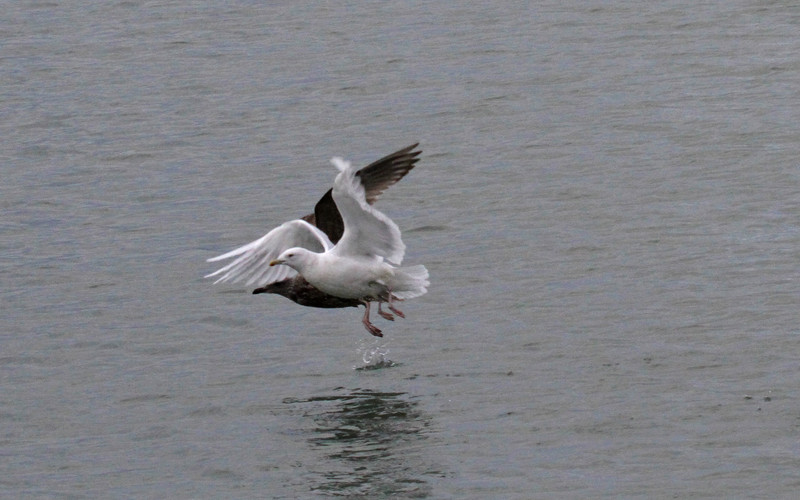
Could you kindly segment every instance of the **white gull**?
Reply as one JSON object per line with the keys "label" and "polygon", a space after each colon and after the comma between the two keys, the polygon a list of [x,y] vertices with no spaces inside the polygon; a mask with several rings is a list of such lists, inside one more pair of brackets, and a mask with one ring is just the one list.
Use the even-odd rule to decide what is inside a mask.
{"label": "white gull", "polygon": [[334,245],[322,231],[303,221],[291,221],[294,231],[301,231],[317,243],[290,248],[269,262],[270,268],[281,265],[294,269],[312,285],[321,291],[335,297],[360,300],[366,308],[362,322],[369,332],[380,337],[382,332],[369,321],[370,301],[379,301],[379,315],[391,320],[391,315],[380,310],[380,303],[386,302],[390,310],[402,318],[404,314],[395,308],[393,302],[421,296],[427,292],[428,272],[423,265],[400,267],[406,249],[398,226],[387,216],[367,203],[363,184],[350,163],[338,158],[332,158],[332,162],[340,171],[334,182],[332,197],[343,219],[344,231],[340,240]]}

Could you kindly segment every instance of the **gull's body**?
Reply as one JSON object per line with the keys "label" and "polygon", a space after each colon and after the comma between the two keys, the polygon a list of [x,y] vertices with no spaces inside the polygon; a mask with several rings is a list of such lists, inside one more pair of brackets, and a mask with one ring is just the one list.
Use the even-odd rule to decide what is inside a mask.
{"label": "gull's body", "polygon": [[[362,259],[342,257],[333,252],[316,253],[303,249],[298,249],[293,252],[289,250],[288,255],[294,255],[295,259],[291,260],[284,255],[281,263],[289,265],[299,272],[308,282],[324,293],[340,298],[353,299],[367,299],[378,300],[382,297],[386,297],[388,290],[384,283],[390,283],[394,277],[393,267],[387,263],[377,260]],[[306,250],[302,255],[298,250]],[[358,281],[352,278],[358,276]]]}
{"label": "gull's body", "polygon": [[[270,293],[282,295],[301,305],[322,308],[356,307],[363,304],[360,300],[335,297],[319,290],[289,267],[271,268],[267,264],[285,250],[292,247],[301,247],[320,252],[325,248],[302,222],[314,226],[323,232],[331,246],[340,240],[344,231],[343,221],[329,189],[317,203],[312,214],[284,223],[261,238],[227,253],[207,260],[213,262],[236,257],[232,262],[205,277],[217,277],[215,283],[228,282],[232,283],[243,282],[249,286],[257,286],[253,294]],[[404,177],[415,165],[421,152],[413,150],[419,145],[414,144],[384,157],[359,170],[357,174],[364,186],[367,203],[374,203],[383,191]]]}
{"label": "gull's body", "polygon": [[[332,161],[340,171],[335,180],[332,195],[344,222],[344,231],[341,239],[333,246],[328,245],[320,238],[324,251],[317,252],[301,247],[287,249],[276,259],[270,262],[270,267],[280,265],[291,267],[319,290],[336,297],[360,300],[366,307],[363,323],[369,332],[379,337],[382,332],[369,321],[370,301],[387,302],[389,309],[398,315],[403,316],[393,305],[393,300],[417,297],[427,292],[428,273],[424,266],[399,267],[404,255],[405,249],[398,226],[390,219],[367,203],[363,184],[350,164],[335,157]],[[391,315],[378,309],[381,316],[390,319]],[[325,234],[314,228],[318,236]]]}
{"label": "gull's body", "polygon": [[[384,259],[399,265],[405,248],[396,225],[388,217],[369,207],[385,189],[399,180],[413,168],[419,154],[415,144],[385,157],[356,172],[345,162],[336,160],[341,171],[333,186],[316,205],[314,214],[284,223],[256,241],[209,260],[216,261],[235,257],[234,261],[206,277],[219,276],[217,282],[245,282],[259,287],[252,293],[278,293],[301,305],[324,308],[366,306],[364,326],[376,336],[381,332],[368,321],[370,301],[379,301],[379,314],[388,320],[394,317],[380,309],[381,302],[388,302],[390,310],[403,317],[392,305],[393,300],[417,296],[404,288],[419,288],[421,283],[427,284],[427,271],[421,266],[411,268],[411,274],[388,263]],[[294,266],[272,266],[267,264],[278,260],[289,248],[319,255]],[[386,240],[376,247],[373,242],[376,238]],[[359,247],[359,240],[367,245],[369,252]],[[352,281],[352,276],[365,276],[363,280]]]}

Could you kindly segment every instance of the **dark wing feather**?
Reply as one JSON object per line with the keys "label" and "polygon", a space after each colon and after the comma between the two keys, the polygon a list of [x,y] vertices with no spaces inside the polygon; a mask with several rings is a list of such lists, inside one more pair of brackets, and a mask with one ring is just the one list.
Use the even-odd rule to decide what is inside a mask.
{"label": "dark wing feather", "polygon": [[369,204],[373,204],[382,193],[389,187],[404,177],[414,166],[419,159],[421,151],[411,151],[419,145],[416,143],[380,159],[365,167],[359,170],[356,175],[361,177],[361,182],[365,189],[366,200]]}
{"label": "dark wing feather", "polygon": [[329,189],[316,205],[313,216],[316,226],[327,235],[334,245],[339,241],[344,231],[344,226],[342,218],[334,201],[332,195],[332,189]]}
{"label": "dark wing feather", "polygon": [[[404,177],[415,165],[421,151],[411,151],[419,145],[416,143],[380,159],[363,168],[355,174],[360,177],[365,190],[367,203],[373,204],[386,189]],[[314,214],[303,217],[303,219],[313,224],[325,233],[334,244],[338,242],[344,231],[344,224],[332,196],[332,190],[328,190],[315,206]]]}

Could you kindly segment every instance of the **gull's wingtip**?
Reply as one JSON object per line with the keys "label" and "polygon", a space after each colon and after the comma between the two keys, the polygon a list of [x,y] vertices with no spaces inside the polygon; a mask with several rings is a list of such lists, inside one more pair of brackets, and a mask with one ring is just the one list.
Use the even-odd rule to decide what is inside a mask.
{"label": "gull's wingtip", "polygon": [[343,172],[351,168],[351,164],[347,161],[340,157],[333,157],[330,161],[339,171]]}

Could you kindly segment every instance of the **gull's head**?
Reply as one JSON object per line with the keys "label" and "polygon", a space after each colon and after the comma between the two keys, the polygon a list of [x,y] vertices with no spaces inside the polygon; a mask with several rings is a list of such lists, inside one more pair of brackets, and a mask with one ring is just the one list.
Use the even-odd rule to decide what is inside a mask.
{"label": "gull's head", "polygon": [[270,266],[281,265],[289,266],[299,272],[310,262],[314,259],[314,253],[304,248],[298,247],[294,248],[291,248],[281,253],[277,259],[272,260],[269,264]]}

